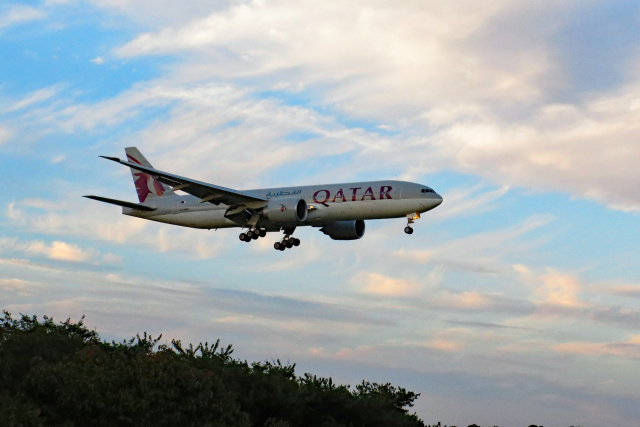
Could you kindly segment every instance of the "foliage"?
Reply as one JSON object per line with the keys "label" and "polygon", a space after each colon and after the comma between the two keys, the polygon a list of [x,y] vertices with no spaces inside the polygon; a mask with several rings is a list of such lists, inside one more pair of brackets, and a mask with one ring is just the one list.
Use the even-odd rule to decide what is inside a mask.
{"label": "foliage", "polygon": [[219,342],[185,346],[176,339],[169,345],[159,345],[159,339],[145,333],[119,343],[101,341],[97,332],[88,330],[81,319],[76,324],[68,320],[58,323],[45,316],[41,322],[36,316],[14,319],[4,310],[0,325],[0,425],[17,426],[61,425],[68,426],[93,425],[164,425],[267,426],[271,427],[310,426],[423,426],[422,420],[407,412],[419,395],[400,387],[363,381],[352,390],[347,386],[334,384],[331,378],[323,378],[307,373],[300,377],[295,375],[295,364],[284,364],[279,360],[251,364],[232,358],[233,349],[231,345],[224,347]]}

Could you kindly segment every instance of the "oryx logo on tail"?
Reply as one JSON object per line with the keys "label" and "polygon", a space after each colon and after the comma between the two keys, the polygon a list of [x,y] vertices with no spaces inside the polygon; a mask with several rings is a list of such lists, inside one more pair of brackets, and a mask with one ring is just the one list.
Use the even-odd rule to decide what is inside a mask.
{"label": "oryx logo on tail", "polygon": [[[158,180],[157,177],[141,171],[131,168],[131,171],[139,201],[143,203],[150,197],[160,197],[164,195],[174,195],[173,191]],[[134,147],[130,147],[125,149],[126,154],[129,162],[148,167],[152,167],[151,165],[138,149]]]}
{"label": "oryx logo on tail", "polygon": [[[134,182],[140,203],[145,202],[149,194],[154,194],[158,196],[162,196],[164,192],[164,186],[155,177],[143,172],[136,171],[132,172],[134,177]],[[142,165],[142,163],[130,155],[127,155],[129,161],[135,163]]]}

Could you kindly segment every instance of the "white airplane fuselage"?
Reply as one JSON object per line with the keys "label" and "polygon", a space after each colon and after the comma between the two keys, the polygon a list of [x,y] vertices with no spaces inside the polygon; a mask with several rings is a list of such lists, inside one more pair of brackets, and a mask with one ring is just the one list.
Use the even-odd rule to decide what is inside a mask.
{"label": "white airplane fuselage", "polygon": [[[307,219],[303,222],[293,222],[289,224],[277,223],[271,224],[268,219],[261,218],[256,225],[271,231],[276,231],[285,226],[322,226],[328,223],[338,221],[398,218],[413,214],[419,214],[430,210],[442,203],[442,197],[425,185],[404,181],[386,180],[335,184],[271,188],[242,191],[246,193],[270,200],[293,198],[305,200],[308,206]],[[238,227],[237,223],[224,216],[229,206],[222,204],[216,205],[204,202],[200,198],[190,195],[174,195],[176,196],[156,198],[144,204],[156,209],[152,211],[142,211],[123,206],[123,214],[159,222],[195,228],[210,229]]]}
{"label": "white airplane fuselage", "polygon": [[[413,234],[412,223],[424,212],[431,210],[442,203],[442,197],[428,186],[405,181],[389,180],[259,189],[241,191],[155,169],[136,147],[126,147],[127,161],[114,157],[102,157],[130,168],[139,203],[92,195],[84,197],[106,203],[121,206],[123,214],[144,219],[187,227],[205,229],[212,229],[238,227],[243,229],[239,236],[240,240],[246,242],[264,237],[270,232],[284,232],[284,238],[274,244],[274,248],[281,251],[300,245],[300,240],[292,235],[298,226],[321,227],[320,231],[334,240],[354,240],[362,238],[365,232],[365,220],[407,217],[407,225],[403,232]],[[178,190],[188,195],[179,195]]]}

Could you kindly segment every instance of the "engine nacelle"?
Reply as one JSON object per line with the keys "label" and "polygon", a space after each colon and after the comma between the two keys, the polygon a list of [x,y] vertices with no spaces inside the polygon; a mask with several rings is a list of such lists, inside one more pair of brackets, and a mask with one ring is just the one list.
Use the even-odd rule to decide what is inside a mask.
{"label": "engine nacelle", "polygon": [[364,220],[353,220],[349,221],[337,221],[326,224],[320,230],[334,240],[354,240],[362,238],[365,232],[365,224]]}
{"label": "engine nacelle", "polygon": [[262,211],[263,215],[269,220],[275,223],[288,224],[293,223],[304,222],[307,217],[307,204],[304,199],[292,198],[280,198],[270,200],[268,205]]}

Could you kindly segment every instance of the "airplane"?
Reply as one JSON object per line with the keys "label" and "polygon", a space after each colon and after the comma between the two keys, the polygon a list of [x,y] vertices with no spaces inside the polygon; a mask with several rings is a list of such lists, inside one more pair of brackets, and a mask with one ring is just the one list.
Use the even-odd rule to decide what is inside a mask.
{"label": "airplane", "polygon": [[[122,214],[159,222],[200,229],[212,229],[238,227],[243,229],[238,238],[246,243],[266,236],[267,232],[283,232],[285,236],[274,244],[274,248],[281,251],[300,245],[300,240],[292,236],[296,228],[302,226],[319,227],[322,232],[334,240],[354,240],[362,238],[365,232],[365,220],[407,217],[407,225],[403,230],[408,234],[414,233],[411,225],[421,214],[440,205],[444,199],[430,187],[412,182],[390,180],[272,188],[240,191],[192,179],[155,169],[136,147],[126,147],[127,162],[116,157],[99,156],[130,168],[140,203],[130,202],[92,195],[83,197],[123,207]],[[177,190],[188,194],[178,195]]]}

